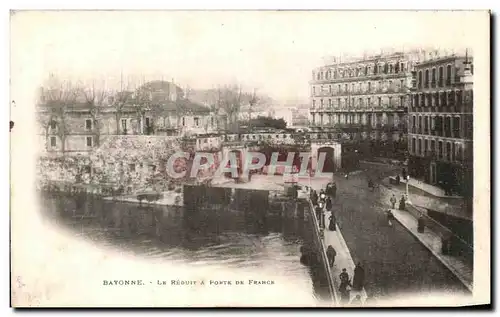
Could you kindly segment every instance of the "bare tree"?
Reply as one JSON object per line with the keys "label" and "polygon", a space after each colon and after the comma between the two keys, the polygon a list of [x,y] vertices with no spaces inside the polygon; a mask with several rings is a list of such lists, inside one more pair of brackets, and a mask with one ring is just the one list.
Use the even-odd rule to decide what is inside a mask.
{"label": "bare tree", "polygon": [[[73,85],[70,81],[61,81],[52,74],[49,79],[48,88],[43,90],[44,104],[47,114],[37,113],[37,119],[45,129],[46,141],[48,144],[48,139],[50,132],[54,132],[59,138],[61,142],[61,149],[64,156],[65,152],[66,138],[69,133],[69,128],[67,118],[68,113],[75,104],[78,96],[79,91],[78,87]],[[55,131],[51,131],[51,127],[55,129]]]}
{"label": "bare tree", "polygon": [[94,135],[94,141],[97,147],[100,145],[101,126],[102,122],[100,122],[102,115],[102,111],[104,102],[107,95],[104,89],[100,90],[96,90],[94,82],[93,82],[91,87],[87,88],[82,87],[81,92],[84,97],[92,119],[92,131]]}
{"label": "bare tree", "polygon": [[242,92],[241,87],[237,85],[230,85],[232,86],[227,86],[222,89],[218,88],[218,104],[221,109],[223,109],[227,116],[227,123],[232,129],[237,120],[237,116],[241,108],[241,104]]}
{"label": "bare tree", "polygon": [[120,90],[117,92],[115,94],[112,105],[113,105],[115,111],[116,129],[116,133],[118,134],[120,130],[120,118],[123,112],[123,110],[126,104],[130,101],[131,97],[131,93],[127,90],[128,86],[128,84],[126,88],[123,85],[123,74],[121,74],[120,86]]}

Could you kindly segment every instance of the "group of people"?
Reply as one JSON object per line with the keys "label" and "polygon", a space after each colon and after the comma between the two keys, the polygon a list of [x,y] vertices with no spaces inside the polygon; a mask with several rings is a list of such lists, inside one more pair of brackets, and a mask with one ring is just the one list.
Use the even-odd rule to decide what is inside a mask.
{"label": "group of people", "polygon": [[[336,220],[335,213],[333,209],[333,199],[335,199],[337,194],[337,186],[335,182],[331,182],[327,184],[326,188],[320,190],[319,195],[315,190],[311,190],[310,197],[315,209],[316,215],[320,228],[322,231],[326,228],[325,217],[325,211],[330,211],[328,230],[332,231],[336,231]],[[351,290],[360,291],[364,288],[365,274],[364,269],[359,262],[354,269],[354,275],[352,283],[346,268],[343,268],[339,276],[340,281],[340,285],[338,290],[340,295],[340,300],[342,304],[361,305],[361,296],[357,294],[351,302],[350,295]],[[333,246],[329,245],[326,252],[330,267],[334,267],[335,260],[337,253]]]}
{"label": "group of people", "polygon": [[354,270],[354,276],[352,282],[346,268],[343,268],[339,276],[340,282],[339,290],[340,298],[340,302],[343,304],[362,305],[360,294],[356,295],[352,302],[350,299],[351,295],[350,294],[351,290],[357,291],[361,291],[363,289],[365,280],[365,271],[360,262],[359,261]]}

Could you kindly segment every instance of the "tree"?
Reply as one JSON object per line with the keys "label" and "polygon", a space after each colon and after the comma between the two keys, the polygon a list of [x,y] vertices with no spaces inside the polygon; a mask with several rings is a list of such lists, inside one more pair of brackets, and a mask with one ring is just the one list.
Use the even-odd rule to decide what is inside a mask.
{"label": "tree", "polygon": [[243,125],[248,125],[249,127],[256,128],[264,128],[285,129],[286,127],[286,121],[282,118],[278,119],[271,117],[259,116],[257,117],[247,121],[243,121],[239,123]]}
{"label": "tree", "polygon": [[123,87],[123,75],[121,75],[120,88],[120,90],[116,93],[112,104],[115,110],[116,128],[116,133],[118,134],[120,130],[120,118],[123,112],[123,109],[128,102],[130,101],[131,97],[131,93],[128,91]]}
{"label": "tree", "polygon": [[85,98],[87,107],[89,107],[89,111],[92,118],[92,128],[94,136],[94,141],[96,146],[100,146],[100,140],[101,122],[100,122],[104,101],[107,96],[106,92],[103,90],[100,91],[96,90],[94,81],[91,88],[82,88],[81,91],[82,94]]}
{"label": "tree", "polygon": [[218,107],[224,110],[227,116],[227,124],[231,129],[238,128],[234,126],[237,122],[237,116],[239,112],[241,107],[241,103],[242,91],[240,86],[236,85],[230,85],[232,86],[227,86],[222,89],[218,88]]}
{"label": "tree", "polygon": [[[43,113],[37,113],[37,121],[45,128],[46,141],[48,145],[49,132],[54,132],[59,138],[61,142],[61,149],[64,156],[65,154],[65,144],[66,138],[69,133],[69,128],[67,120],[67,116],[68,112],[75,104],[80,90],[69,81],[60,81],[58,78],[51,74],[48,83],[48,89],[43,89],[44,105],[46,111],[45,115]],[[50,131],[50,126],[55,127],[55,131]]]}

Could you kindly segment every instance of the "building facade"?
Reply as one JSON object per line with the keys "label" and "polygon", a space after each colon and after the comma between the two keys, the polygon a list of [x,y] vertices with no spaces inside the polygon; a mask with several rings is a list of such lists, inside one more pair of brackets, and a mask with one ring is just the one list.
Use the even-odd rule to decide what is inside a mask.
{"label": "building facade", "polygon": [[446,192],[466,196],[471,196],[473,183],[472,171],[473,153],[473,62],[470,56],[454,56],[438,57],[424,61],[416,65],[413,75],[413,83],[411,91],[411,102],[409,110],[410,125],[408,133],[409,167],[409,172],[412,176],[423,180],[428,183],[442,187]]}
{"label": "building facade", "polygon": [[[111,95],[101,100],[85,98],[84,93],[76,90],[72,98],[59,99],[65,94],[51,92],[42,90],[36,111],[40,143],[40,151],[42,155],[56,156],[60,155],[87,154],[95,149],[107,136],[118,135],[146,135],[187,136],[197,134],[208,134],[216,132],[221,124],[219,116],[208,108],[184,98],[181,89],[170,82],[156,81],[145,84],[134,91],[126,91]],[[48,95],[58,96],[54,98]]]}
{"label": "building facade", "polygon": [[342,139],[354,141],[361,152],[374,154],[378,149],[385,149],[385,156],[398,149],[402,150],[406,147],[407,111],[409,103],[407,94],[411,84],[411,71],[415,63],[421,56],[416,52],[384,54],[335,62],[313,70],[310,83],[311,93],[310,115],[311,129],[336,133],[332,134]]}

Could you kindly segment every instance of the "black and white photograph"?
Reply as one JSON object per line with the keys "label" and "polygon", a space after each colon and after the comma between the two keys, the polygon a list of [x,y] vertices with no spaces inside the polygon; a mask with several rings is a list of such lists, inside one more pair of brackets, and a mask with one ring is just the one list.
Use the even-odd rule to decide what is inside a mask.
{"label": "black and white photograph", "polygon": [[11,307],[302,307],[351,308],[396,307],[452,307],[490,304],[490,12],[484,11],[27,11],[10,11],[11,267]]}

